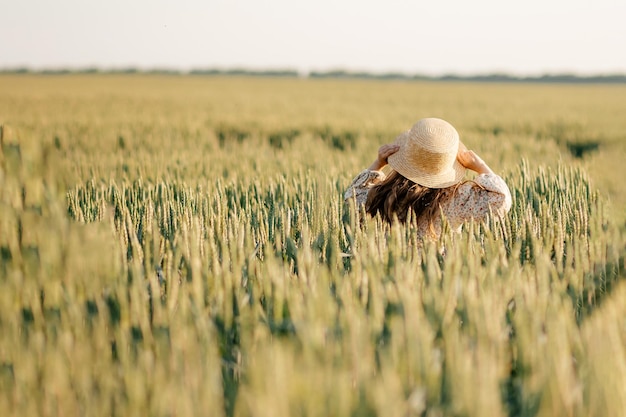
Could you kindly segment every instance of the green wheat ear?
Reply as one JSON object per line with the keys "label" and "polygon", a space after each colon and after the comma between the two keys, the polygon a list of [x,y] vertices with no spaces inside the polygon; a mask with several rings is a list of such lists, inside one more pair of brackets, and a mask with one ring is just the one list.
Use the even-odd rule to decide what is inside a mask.
{"label": "green wheat ear", "polygon": [[[0,97],[0,108],[10,125],[0,125],[0,408],[8,415],[194,415],[228,416],[357,415],[575,416],[620,414],[625,408],[626,365],[624,260],[626,235],[605,197],[625,123],[606,115],[624,112],[621,86],[538,86],[450,84],[192,77],[91,76],[0,79],[15,94]],[[513,207],[505,217],[467,225],[459,236],[446,227],[438,242],[418,241],[415,221],[390,226],[343,201],[343,190],[383,142],[397,134],[420,111],[443,109],[463,127],[464,139],[499,171],[512,191]],[[601,139],[598,150],[570,157],[567,142]],[[53,155],[45,169],[37,166],[40,150],[50,144]],[[610,197],[618,204],[621,184],[610,183],[618,191]],[[32,92],[37,82],[51,94]]]}

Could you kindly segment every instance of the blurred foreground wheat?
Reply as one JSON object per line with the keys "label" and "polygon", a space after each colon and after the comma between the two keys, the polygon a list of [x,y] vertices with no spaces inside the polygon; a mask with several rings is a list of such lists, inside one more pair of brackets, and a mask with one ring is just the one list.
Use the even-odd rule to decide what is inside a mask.
{"label": "blurred foreground wheat", "polygon": [[[439,242],[416,242],[415,224],[387,226],[344,204],[341,195],[356,167],[365,165],[365,153],[385,138],[367,139],[376,132],[335,122],[327,127],[285,124],[276,128],[212,122],[209,135],[180,130],[198,123],[177,124],[178,112],[157,131],[148,129],[141,135],[129,114],[129,132],[111,136],[105,123],[98,142],[98,117],[77,113],[95,124],[82,136],[78,127],[60,119],[47,128],[23,122],[3,128],[0,152],[0,408],[4,415],[38,415],[385,416],[620,416],[626,408],[626,369],[625,236],[583,168],[547,159],[541,163],[515,158],[499,168],[513,193],[513,207],[506,219],[468,225],[460,236],[445,232]],[[512,149],[519,145],[511,134],[501,147]],[[163,154],[157,143],[172,151]]]}

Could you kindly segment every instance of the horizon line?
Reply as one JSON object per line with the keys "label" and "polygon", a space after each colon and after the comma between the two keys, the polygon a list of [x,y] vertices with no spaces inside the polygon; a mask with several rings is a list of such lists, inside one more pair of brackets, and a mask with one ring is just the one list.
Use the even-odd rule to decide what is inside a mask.
{"label": "horizon line", "polygon": [[156,75],[204,75],[283,77],[310,78],[352,78],[402,80],[429,80],[452,81],[456,80],[481,81],[540,81],[544,80],[555,81],[593,81],[626,82],[626,72],[607,72],[581,75],[571,71],[551,72],[547,71],[536,75],[520,75],[510,72],[497,70],[464,74],[450,71],[435,75],[417,72],[413,73],[401,71],[377,71],[337,69],[300,71],[290,67],[261,69],[236,66],[228,68],[212,67],[198,67],[185,70],[162,66],[143,68],[136,66],[103,67],[95,66],[55,66],[36,68],[25,66],[13,66],[11,67],[0,67],[0,74],[66,75],[77,74],[133,74]]}

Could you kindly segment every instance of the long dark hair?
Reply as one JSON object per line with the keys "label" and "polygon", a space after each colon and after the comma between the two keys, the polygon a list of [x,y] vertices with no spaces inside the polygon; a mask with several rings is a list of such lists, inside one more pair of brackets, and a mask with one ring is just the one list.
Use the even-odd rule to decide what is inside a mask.
{"label": "long dark hair", "polygon": [[373,216],[380,214],[384,221],[391,223],[396,216],[401,223],[407,223],[410,209],[417,219],[427,219],[429,224],[440,215],[440,205],[454,194],[458,185],[439,189],[424,187],[406,178],[394,170],[384,181],[376,185],[369,190],[365,206],[366,212]]}

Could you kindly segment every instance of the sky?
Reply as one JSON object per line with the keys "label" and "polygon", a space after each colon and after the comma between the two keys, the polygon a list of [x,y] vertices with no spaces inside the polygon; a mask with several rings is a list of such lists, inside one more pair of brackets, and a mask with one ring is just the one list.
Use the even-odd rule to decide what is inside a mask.
{"label": "sky", "polygon": [[520,75],[569,72],[580,75],[626,73],[626,0],[533,0],[519,1],[495,0],[435,0],[427,1],[389,0],[380,1],[358,0],[74,0],[0,0],[0,68],[28,67],[32,69],[97,67],[101,69],[135,67],[141,69],[165,68],[183,70],[206,68],[292,69],[303,72],[340,69],[358,71],[437,75],[453,73],[467,75],[499,72]]}

